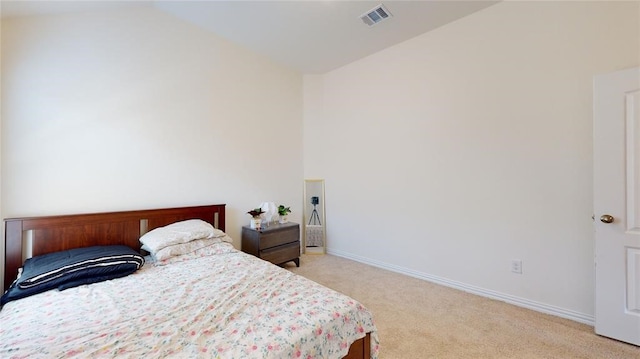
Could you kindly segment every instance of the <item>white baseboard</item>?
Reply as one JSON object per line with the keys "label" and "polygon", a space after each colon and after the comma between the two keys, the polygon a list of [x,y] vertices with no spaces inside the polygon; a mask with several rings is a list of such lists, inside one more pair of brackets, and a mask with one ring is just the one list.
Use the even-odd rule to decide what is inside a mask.
{"label": "white baseboard", "polygon": [[595,320],[594,316],[558,307],[503,293],[474,286],[433,275],[382,262],[340,251],[338,251],[327,248],[327,253],[333,255],[391,271],[456,289],[473,294],[501,301],[521,307],[571,320],[592,326],[594,326]]}

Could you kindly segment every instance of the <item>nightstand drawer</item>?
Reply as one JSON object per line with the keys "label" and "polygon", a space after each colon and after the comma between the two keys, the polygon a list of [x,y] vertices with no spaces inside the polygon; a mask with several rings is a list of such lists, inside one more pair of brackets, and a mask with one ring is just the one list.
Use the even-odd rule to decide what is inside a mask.
{"label": "nightstand drawer", "polygon": [[242,251],[266,260],[275,264],[282,264],[292,260],[299,267],[300,245],[300,229],[297,223],[288,222],[283,224],[277,223],[266,226],[259,230],[253,229],[248,226],[242,226]]}
{"label": "nightstand drawer", "polygon": [[299,231],[295,230],[286,230],[288,231],[266,232],[263,233],[260,239],[260,249],[267,249],[278,246],[299,241]]}
{"label": "nightstand drawer", "polygon": [[294,258],[298,258],[300,254],[300,247],[299,242],[295,242],[264,250],[260,252],[260,258],[275,264],[279,264],[293,260]]}

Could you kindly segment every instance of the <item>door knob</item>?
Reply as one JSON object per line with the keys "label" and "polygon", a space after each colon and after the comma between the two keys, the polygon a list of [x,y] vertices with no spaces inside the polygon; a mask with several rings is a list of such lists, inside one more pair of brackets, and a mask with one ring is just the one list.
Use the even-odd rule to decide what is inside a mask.
{"label": "door knob", "polygon": [[605,214],[600,217],[601,222],[606,223],[610,223],[614,222],[614,217],[608,214]]}

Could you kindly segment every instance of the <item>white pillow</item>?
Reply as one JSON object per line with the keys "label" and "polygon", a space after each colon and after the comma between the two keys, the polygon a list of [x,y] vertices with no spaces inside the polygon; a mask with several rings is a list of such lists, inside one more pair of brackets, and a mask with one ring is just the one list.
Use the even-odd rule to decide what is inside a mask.
{"label": "white pillow", "polygon": [[192,219],[174,223],[166,226],[154,229],[144,234],[139,240],[143,245],[144,249],[153,254],[165,247],[177,244],[186,243],[197,239],[214,238],[225,236],[224,232],[214,228],[211,224],[199,219]]}
{"label": "white pillow", "polygon": [[222,242],[212,244],[195,250],[192,252],[181,255],[170,257],[163,260],[153,259],[154,266],[162,266],[178,262],[182,262],[204,257],[209,257],[222,254],[235,253],[239,251],[233,247],[231,238],[227,236],[220,238]]}
{"label": "white pillow", "polygon": [[152,254],[152,257],[157,261],[161,261],[172,257],[181,255],[193,252],[198,249],[212,245],[221,242],[221,238],[208,238],[204,239],[199,239],[184,243],[173,245],[167,246]]}

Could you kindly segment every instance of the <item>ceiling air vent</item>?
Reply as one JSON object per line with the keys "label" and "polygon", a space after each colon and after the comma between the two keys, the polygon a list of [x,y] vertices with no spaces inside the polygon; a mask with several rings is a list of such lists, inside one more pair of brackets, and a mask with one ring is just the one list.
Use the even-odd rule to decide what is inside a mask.
{"label": "ceiling air vent", "polygon": [[360,16],[362,21],[369,26],[372,26],[393,16],[384,5],[381,4]]}

